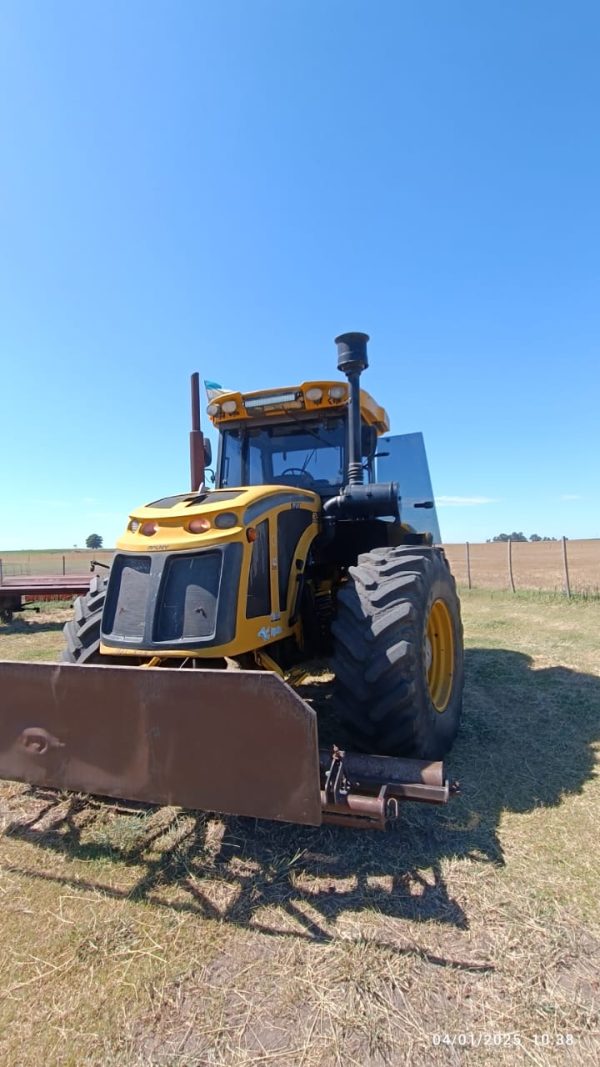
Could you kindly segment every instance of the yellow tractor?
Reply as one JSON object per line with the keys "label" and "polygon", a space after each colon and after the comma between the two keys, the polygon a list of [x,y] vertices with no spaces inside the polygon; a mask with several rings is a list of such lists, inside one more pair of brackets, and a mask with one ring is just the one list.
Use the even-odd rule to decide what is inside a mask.
{"label": "yellow tractor", "polygon": [[[210,448],[200,429],[198,375],[192,378],[191,492],[161,498],[132,512],[106,577],[94,576],[88,594],[76,600],[73,619],[65,626],[66,647],[63,665],[1,663],[0,776],[139,800],[317,824],[323,821],[383,827],[405,798],[444,803],[450,793],[441,762],[457,734],[462,700],[463,672],[462,628],[456,588],[441,546],[403,517],[398,483],[376,481],[379,438],[390,430],[386,413],[360,386],[360,375],[367,366],[367,334],[349,333],[337,337],[338,368],[346,378],[249,393],[219,390],[207,408],[220,437],[216,469],[207,488]],[[330,664],[337,745],[319,749],[316,711],[300,694],[302,671],[315,658]],[[432,500],[412,501],[415,508],[431,509]]]}

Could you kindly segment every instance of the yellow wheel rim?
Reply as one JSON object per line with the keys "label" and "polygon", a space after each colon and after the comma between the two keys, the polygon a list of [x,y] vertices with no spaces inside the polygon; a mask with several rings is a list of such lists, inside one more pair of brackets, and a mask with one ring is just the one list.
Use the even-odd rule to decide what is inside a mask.
{"label": "yellow wheel rim", "polygon": [[441,713],[446,710],[451,696],[453,681],[454,651],[454,639],[451,615],[444,601],[438,599],[432,604],[427,622],[425,638],[425,650],[429,696],[436,711]]}

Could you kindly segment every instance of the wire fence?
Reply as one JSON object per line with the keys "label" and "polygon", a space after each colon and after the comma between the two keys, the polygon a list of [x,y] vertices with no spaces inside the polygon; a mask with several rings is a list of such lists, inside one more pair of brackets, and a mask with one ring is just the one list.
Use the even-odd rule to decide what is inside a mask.
{"label": "wire fence", "polygon": [[458,583],[469,588],[505,589],[515,592],[522,590],[540,590],[562,592],[569,596],[575,594],[600,595],[600,539],[571,540],[563,538],[556,541],[526,542],[515,541],[483,543],[448,544],[444,546],[452,571]]}
{"label": "wire fence", "polygon": [[40,576],[83,575],[91,572],[93,561],[109,564],[114,554],[113,550],[103,550],[75,549],[68,552],[45,552],[41,551],[7,552],[0,557],[0,584],[4,578],[35,575]]}
{"label": "wire fence", "polygon": [[[469,588],[505,589],[514,591],[535,589],[576,594],[600,595],[600,539],[570,540],[564,538],[558,541],[536,542],[506,542],[447,544],[444,547],[454,575],[458,583]],[[68,552],[20,552],[4,553],[0,559],[0,578],[34,575],[83,575],[90,572],[93,560],[110,565],[113,554],[112,550],[75,549]]]}

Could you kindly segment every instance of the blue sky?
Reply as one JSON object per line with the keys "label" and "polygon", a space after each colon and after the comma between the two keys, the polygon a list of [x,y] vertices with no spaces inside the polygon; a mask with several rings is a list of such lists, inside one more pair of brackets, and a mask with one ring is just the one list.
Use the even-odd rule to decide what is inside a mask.
{"label": "blue sky", "polygon": [[444,539],[477,541],[505,529],[573,537],[600,537],[599,435],[600,241],[600,7],[595,3],[363,0],[244,0],[55,4],[5,0],[0,9],[0,380],[2,408],[0,549],[81,545],[93,530],[113,544],[133,505],[188,487],[188,376],[193,369],[233,387],[252,388],[335,374],[334,334],[355,328],[371,334],[370,365],[363,384],[386,405],[395,432],[424,431]]}

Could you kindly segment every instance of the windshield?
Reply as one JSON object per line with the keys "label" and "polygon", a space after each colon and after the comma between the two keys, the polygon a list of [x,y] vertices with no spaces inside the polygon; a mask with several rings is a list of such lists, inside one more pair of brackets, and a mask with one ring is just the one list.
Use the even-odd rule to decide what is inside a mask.
{"label": "windshield", "polygon": [[220,478],[220,487],[279,484],[312,489],[319,492],[338,489],[344,482],[345,432],[345,420],[341,418],[330,418],[325,420],[304,422],[291,426],[287,424],[227,430],[223,432]]}

